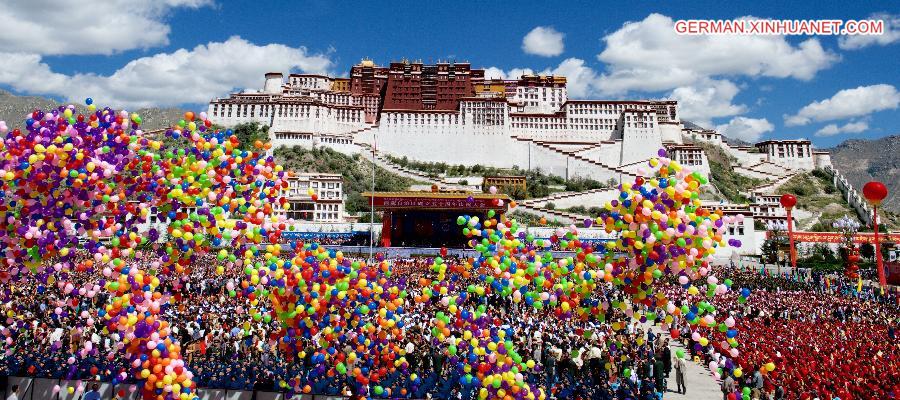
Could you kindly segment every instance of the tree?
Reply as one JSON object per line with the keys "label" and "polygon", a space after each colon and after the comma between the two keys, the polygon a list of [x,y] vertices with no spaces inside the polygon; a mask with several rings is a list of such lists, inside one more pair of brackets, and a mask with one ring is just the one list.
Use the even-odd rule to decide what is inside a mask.
{"label": "tree", "polygon": [[758,219],[755,219],[754,222],[754,229],[758,231],[763,231],[767,230],[765,223]]}
{"label": "tree", "polygon": [[516,200],[521,200],[527,198],[527,193],[520,187],[504,187],[500,192],[507,194],[512,198]]}
{"label": "tree", "polygon": [[250,123],[244,123],[236,125],[233,130],[234,135],[239,139],[241,149],[252,149],[257,140],[264,142],[268,142],[268,133],[269,127],[255,122]]}
{"label": "tree", "polygon": [[860,247],[860,256],[870,259],[874,258],[875,254],[875,249],[873,244],[869,243],[863,243]]}
{"label": "tree", "polygon": [[835,262],[839,260],[835,253],[828,244],[824,243],[817,243],[813,249],[813,257],[821,258],[823,261],[830,262]]}
{"label": "tree", "polygon": [[765,240],[762,246],[762,253],[764,261],[771,263],[776,263],[778,260],[778,252],[780,248],[787,244],[787,238],[783,231],[777,229],[771,230],[771,236]]}

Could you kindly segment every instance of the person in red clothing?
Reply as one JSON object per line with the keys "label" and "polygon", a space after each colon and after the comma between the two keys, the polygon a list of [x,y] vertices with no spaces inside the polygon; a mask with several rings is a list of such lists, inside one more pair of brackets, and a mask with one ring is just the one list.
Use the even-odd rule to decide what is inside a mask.
{"label": "person in red clothing", "polygon": [[[709,339],[710,344],[700,352],[714,351],[714,358],[721,357],[718,364],[732,363],[740,365],[747,375],[755,366],[773,363],[777,369],[764,372],[763,391],[769,398],[777,398],[777,388],[782,388],[786,399],[900,399],[900,344],[891,339],[890,330],[900,318],[900,309],[893,300],[871,297],[864,299],[848,296],[839,290],[824,291],[814,285],[783,285],[779,278],[735,275],[729,276],[727,272],[716,274],[732,279],[736,288],[746,284],[756,288],[746,303],[739,303],[736,292],[716,297],[712,301],[718,312],[729,313],[737,322],[735,329],[739,334],[739,354],[734,357],[728,355],[730,349],[721,345],[727,336],[716,329],[689,327],[689,331],[696,330]],[[682,288],[674,286],[665,294],[674,301],[698,300],[683,292]]]}

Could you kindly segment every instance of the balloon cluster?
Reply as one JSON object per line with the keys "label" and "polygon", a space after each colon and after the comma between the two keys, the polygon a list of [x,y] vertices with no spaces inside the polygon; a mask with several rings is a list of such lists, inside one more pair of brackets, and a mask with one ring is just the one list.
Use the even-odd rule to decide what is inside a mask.
{"label": "balloon cluster", "polygon": [[[549,309],[560,319],[578,318],[604,321],[608,310],[618,308],[629,317],[642,321],[660,322],[665,326],[672,323],[674,314],[681,316],[693,325],[717,328],[728,333],[727,345],[736,356],[738,344],[733,319],[716,322],[716,308],[706,301],[678,308],[657,289],[656,282],[668,277],[675,278],[690,294],[698,294],[701,290],[692,283],[705,278],[707,296],[725,293],[730,289],[731,281],[720,282],[710,274],[709,258],[719,246],[725,246],[724,234],[729,224],[742,221],[744,216],[730,216],[703,206],[699,198],[700,187],[708,181],[698,172],[690,172],[660,150],[659,157],[649,160],[650,178],[638,177],[632,182],[620,184],[618,198],[606,203],[599,217],[584,222],[586,226],[599,225],[615,238],[599,249],[579,240],[576,227],[560,228],[547,240],[535,238],[512,220],[497,221],[490,212],[483,222],[478,216],[461,216],[457,221],[470,245],[481,254],[469,264],[467,269],[476,272],[483,285],[469,286],[468,292],[480,297],[487,293],[496,293],[538,310]],[[604,282],[616,286],[629,297],[627,301],[610,301],[592,294]],[[572,257],[554,259],[550,252],[541,252],[555,246],[575,253]],[[501,392],[488,388],[480,392],[481,397],[503,397]],[[445,278],[446,268],[436,264],[439,282]],[[695,332],[698,345],[708,345],[708,339]],[[470,320],[459,313],[455,323],[467,324]],[[740,247],[740,240],[727,240],[727,246]],[[611,322],[614,330],[624,329],[625,323]],[[664,310],[663,315],[657,315],[656,308]],[[478,361],[480,354],[475,352],[473,361]],[[672,335],[677,338],[678,330],[672,330]]]}
{"label": "balloon cluster", "polygon": [[[281,347],[288,357],[310,358],[316,366],[309,377],[347,375],[363,386],[379,381],[390,372],[410,367],[398,342],[404,338],[403,305],[408,296],[405,277],[393,280],[389,264],[383,260],[371,265],[361,261],[352,261],[339,251],[329,250],[315,244],[298,244],[293,241],[290,257],[281,257],[281,246],[269,245],[256,251],[247,250],[242,261],[245,276],[241,284],[241,295],[248,297],[254,306],[250,313],[254,319],[277,320],[283,326],[278,335]],[[281,385],[296,392],[310,392],[302,379],[298,378]],[[303,339],[310,340],[316,345],[315,353],[307,356]]]}
{"label": "balloon cluster", "polygon": [[[170,335],[170,325],[158,316],[174,300],[159,290],[161,275],[175,280],[190,272],[193,258],[220,248],[220,260],[232,263],[237,258],[226,249],[242,250],[267,240],[276,242],[286,222],[273,216],[273,207],[286,201],[278,192],[285,186],[283,169],[261,152],[244,149],[231,131],[213,131],[206,115],[188,112],[178,124],[162,132],[167,137],[160,141],[140,128],[141,116],[95,106],[90,98],[84,111],[70,105],[47,111],[36,110],[26,118],[24,129],[10,129],[0,122],[0,219],[5,222],[0,234],[0,280],[5,284],[29,277],[47,284],[56,281],[76,303],[79,296],[92,297],[105,290],[111,300],[97,315],[105,324],[106,333],[119,333],[117,347],[125,353],[134,375],[144,379],[144,398],[194,399],[196,386],[181,357],[180,345]],[[79,289],[63,280],[68,272],[96,272],[99,279]],[[81,355],[98,353],[88,340]],[[151,215],[165,221],[164,225],[150,223]],[[115,383],[128,377],[123,373],[113,379]]]}
{"label": "balloon cluster", "polygon": [[[611,308],[642,321],[658,321],[669,325],[677,314],[695,325],[725,329],[733,355],[738,345],[733,319],[716,322],[716,309],[706,301],[677,308],[656,290],[655,283],[666,276],[675,278],[692,294],[700,291],[692,282],[704,279],[709,297],[729,291],[730,281],[722,283],[709,274],[708,259],[724,241],[726,225],[743,220],[703,207],[697,193],[707,178],[687,170],[662,155],[649,161],[654,175],[621,185],[619,199],[607,203],[596,223],[617,237],[599,249],[579,240],[576,228],[559,229],[548,240],[538,239],[524,231],[516,221],[499,218],[493,210],[479,216],[460,216],[456,221],[479,256],[458,264],[445,263],[441,257],[434,258],[429,277],[408,283],[404,277],[392,277],[391,267],[382,260],[375,266],[349,261],[339,253],[313,245],[299,247],[288,261],[279,256],[280,246],[267,246],[264,252],[246,252],[242,296],[265,296],[271,300],[271,309],[260,308],[252,313],[277,318],[282,324],[281,340],[291,353],[305,357],[300,338],[313,339],[319,348],[311,357],[317,367],[311,374],[346,375],[363,385],[371,383],[374,396],[392,396],[379,382],[397,369],[405,370],[415,390],[419,378],[408,371],[403,348],[396,343],[405,337],[403,299],[408,299],[407,286],[414,283],[421,291],[410,299],[416,303],[435,303],[438,308],[432,320],[431,336],[447,346],[446,351],[463,387],[477,390],[478,398],[537,399],[546,397],[541,387],[527,383],[526,375],[540,368],[516,349],[512,329],[504,328],[482,299],[495,294],[539,310],[549,311],[558,318],[604,321]],[[608,300],[594,295],[597,287],[611,283],[629,296],[627,301]],[[574,256],[556,259],[546,250],[555,245],[574,252]],[[298,392],[309,392],[300,378],[284,384]],[[476,284],[460,285],[460,278],[476,278]],[[611,324],[614,330],[625,329],[625,323],[616,321]],[[708,343],[708,339],[697,334],[698,343]],[[656,308],[664,309],[663,315],[656,315]],[[740,246],[733,239],[727,245]]]}
{"label": "balloon cluster", "polygon": [[[107,291],[110,300],[99,313],[107,333],[119,333],[117,346],[128,359],[132,375],[144,379],[143,398],[196,399],[196,385],[181,356],[181,349],[160,313],[179,299],[161,288],[161,277],[175,281],[190,273],[193,259],[214,252],[220,262],[217,271],[243,269],[243,280],[227,284],[229,295],[247,298],[251,319],[280,322],[279,344],[289,357],[310,357],[316,367],[310,376],[345,374],[380,397],[395,395],[378,383],[396,370],[405,372],[414,391],[422,381],[409,367],[404,349],[406,301],[438,307],[431,321],[432,338],[443,344],[463,386],[477,390],[479,398],[544,399],[544,389],[527,382],[526,375],[540,368],[516,349],[513,333],[485,306],[484,296],[498,295],[565,319],[603,320],[612,308],[634,319],[670,324],[675,314],[695,325],[725,329],[733,356],[737,349],[733,320],[715,321],[716,309],[705,302],[676,308],[654,284],[671,277],[693,294],[701,291],[693,282],[705,280],[707,296],[727,292],[731,282],[720,283],[709,272],[708,258],[722,245],[726,225],[742,220],[702,206],[698,193],[706,178],[663,156],[648,161],[653,174],[619,185],[620,197],[605,204],[598,219],[591,221],[616,237],[598,249],[579,239],[577,228],[559,229],[547,240],[532,237],[517,222],[489,212],[483,217],[463,216],[457,220],[478,256],[456,265],[435,257],[430,275],[413,282],[395,274],[385,259],[368,265],[314,244],[295,245],[287,255],[277,243],[290,222],[274,215],[275,209],[289,206],[279,192],[287,186],[285,171],[261,151],[266,145],[257,142],[254,150],[245,149],[230,131],[214,131],[205,115],[189,113],[159,141],[140,129],[141,116],[94,106],[89,98],[85,113],[72,106],[29,114],[24,131],[0,125],[0,217],[6,224],[0,232],[0,279],[4,284],[28,277],[59,285],[74,299]],[[99,282],[78,288],[65,280],[65,272],[97,272]],[[628,296],[623,302],[594,295],[601,285],[614,285]],[[280,384],[297,392],[310,392],[299,377]],[[556,245],[575,254],[558,260],[546,250]],[[460,278],[476,278],[477,283],[462,285]],[[304,349],[300,343],[312,341],[317,347]],[[612,322],[614,330],[624,329],[625,323]],[[84,355],[98,352],[85,344]],[[151,215],[166,221],[152,225]]]}

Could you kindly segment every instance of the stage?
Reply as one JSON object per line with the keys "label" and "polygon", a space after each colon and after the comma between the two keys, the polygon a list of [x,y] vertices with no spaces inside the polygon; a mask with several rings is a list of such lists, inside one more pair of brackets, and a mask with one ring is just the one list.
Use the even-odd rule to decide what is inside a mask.
{"label": "stage", "polygon": [[456,222],[457,217],[461,215],[477,216],[483,220],[489,211],[494,210],[496,219],[507,212],[510,199],[507,195],[501,194],[474,193],[460,191],[446,192],[367,192],[362,194],[374,205],[375,212],[383,212],[382,225],[382,246],[463,248],[467,242]]}

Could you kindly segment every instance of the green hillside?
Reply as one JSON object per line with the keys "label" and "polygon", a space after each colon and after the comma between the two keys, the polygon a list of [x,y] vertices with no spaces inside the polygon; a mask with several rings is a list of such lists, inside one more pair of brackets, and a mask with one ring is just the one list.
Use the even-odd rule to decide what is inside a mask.
{"label": "green hillside", "polygon": [[[346,209],[347,213],[356,215],[361,212],[369,212],[369,205],[361,193],[371,190],[372,182],[372,163],[365,160],[359,155],[350,156],[336,151],[327,147],[318,147],[310,149],[297,146],[291,147],[280,146],[274,150],[275,159],[287,169],[298,173],[313,172],[342,174],[344,181],[344,191],[346,195]],[[408,190],[410,186],[416,182],[410,179],[396,175],[376,166],[375,181],[375,191],[401,191]]]}

